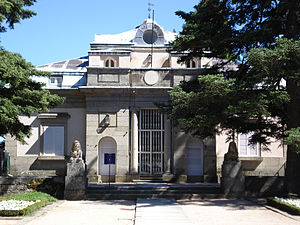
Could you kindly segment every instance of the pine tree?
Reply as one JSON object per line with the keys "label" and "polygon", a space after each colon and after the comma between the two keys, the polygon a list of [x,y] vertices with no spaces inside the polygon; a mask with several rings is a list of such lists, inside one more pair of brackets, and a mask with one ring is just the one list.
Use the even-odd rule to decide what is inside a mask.
{"label": "pine tree", "polygon": [[[34,66],[30,63],[25,61],[19,54],[9,52],[0,47],[0,135],[3,137],[9,133],[24,143],[24,138],[30,136],[30,127],[21,123],[19,119],[19,115],[24,115],[29,116],[33,113],[46,111],[51,108],[59,104],[63,103],[64,99],[56,95],[51,94],[48,90],[43,89],[43,84],[37,82],[32,79],[33,76],[49,76],[50,74],[36,70]],[[21,1],[17,0],[0,0],[0,32],[4,32],[9,28],[13,29],[15,23],[19,23],[23,19],[29,18],[37,13],[24,8],[34,4],[35,0],[25,0]]]}
{"label": "pine tree", "polygon": [[[268,144],[269,137],[282,138],[286,136],[285,129],[300,126],[300,110],[298,97],[300,81],[300,46],[299,42],[300,32],[300,2],[296,0],[203,0],[194,7],[194,11],[187,13],[180,11],[175,13],[185,20],[183,29],[171,45],[170,51],[182,52],[181,61],[187,61],[194,57],[207,57],[221,59],[211,68],[206,68],[197,81],[184,83],[170,91],[171,99],[170,104],[164,107],[168,112],[173,121],[185,130],[200,136],[212,135],[220,130],[229,129],[231,135],[235,132],[245,132],[253,131],[252,141],[257,141],[263,144]],[[300,156],[289,148],[287,158],[287,174],[291,191],[300,193],[300,177],[296,175],[300,168]],[[211,88],[214,83],[227,85],[219,87],[219,91],[224,91],[224,95],[219,94],[214,96],[214,92]],[[212,94],[208,102],[200,96],[204,96],[208,93]],[[228,67],[229,63],[235,63],[237,67]],[[218,77],[213,77],[219,73],[223,75]],[[200,105],[203,100],[205,105]],[[203,80],[208,82],[204,85]],[[286,85],[281,84],[286,81]]]}

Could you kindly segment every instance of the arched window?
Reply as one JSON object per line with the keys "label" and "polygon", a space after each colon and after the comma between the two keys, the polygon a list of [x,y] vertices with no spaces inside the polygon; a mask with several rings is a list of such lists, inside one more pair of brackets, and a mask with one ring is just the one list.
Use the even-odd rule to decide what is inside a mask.
{"label": "arched window", "polygon": [[115,61],[112,59],[107,59],[105,62],[105,67],[115,67]]}
{"label": "arched window", "polygon": [[191,64],[192,68],[196,68],[196,63],[193,59],[191,62]]}
{"label": "arched window", "polygon": [[189,68],[196,68],[196,62],[193,60],[189,60],[191,61],[188,61],[186,65],[188,69]]}

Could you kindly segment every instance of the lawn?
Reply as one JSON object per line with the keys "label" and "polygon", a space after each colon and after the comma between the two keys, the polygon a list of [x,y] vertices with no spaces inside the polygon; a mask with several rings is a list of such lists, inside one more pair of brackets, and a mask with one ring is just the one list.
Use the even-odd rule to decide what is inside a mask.
{"label": "lawn", "polygon": [[57,199],[45,193],[39,192],[23,192],[25,193],[20,193],[12,194],[4,196],[1,196],[0,205],[0,216],[21,216],[30,214],[52,202],[58,201],[57,200]]}

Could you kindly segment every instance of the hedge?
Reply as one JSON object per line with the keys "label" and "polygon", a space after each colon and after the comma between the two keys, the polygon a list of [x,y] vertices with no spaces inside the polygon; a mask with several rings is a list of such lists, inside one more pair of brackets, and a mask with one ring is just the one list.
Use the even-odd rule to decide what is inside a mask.
{"label": "hedge", "polygon": [[268,205],[272,206],[279,209],[294,215],[300,215],[300,208],[289,204],[281,201],[274,198],[267,198],[267,201]]}

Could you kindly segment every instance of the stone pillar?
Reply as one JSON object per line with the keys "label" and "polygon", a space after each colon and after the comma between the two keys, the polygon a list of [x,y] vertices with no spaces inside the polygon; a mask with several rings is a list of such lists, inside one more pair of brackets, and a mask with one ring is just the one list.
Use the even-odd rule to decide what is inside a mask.
{"label": "stone pillar", "polygon": [[132,142],[131,145],[131,155],[132,163],[131,172],[137,174],[138,172],[138,118],[136,109],[133,109],[131,113],[131,130],[132,128],[131,137]]}
{"label": "stone pillar", "polygon": [[169,119],[166,119],[165,122],[165,144],[164,148],[165,162],[165,171],[163,171],[167,174],[169,174],[171,173],[171,169],[172,165],[171,165],[173,160],[172,159],[172,151],[171,153],[172,145],[172,132],[171,123]]}
{"label": "stone pillar", "polygon": [[67,175],[65,178],[65,187],[64,198],[67,200],[83,200],[85,199],[86,179],[86,174],[85,165],[83,161],[84,160],[82,160],[75,162],[67,163]]}
{"label": "stone pillar", "polygon": [[82,152],[80,143],[78,140],[74,140],[72,146],[72,150],[70,154],[70,161],[67,165],[67,174],[65,178],[65,187],[64,198],[67,200],[83,200],[87,197],[85,195],[87,183],[86,174],[86,165],[83,160],[82,157]]}
{"label": "stone pillar", "polygon": [[174,174],[172,174],[173,165],[173,161],[172,142],[172,127],[171,122],[169,119],[165,118],[164,125],[165,125],[164,144],[164,166],[163,181],[170,182],[174,179]]}

